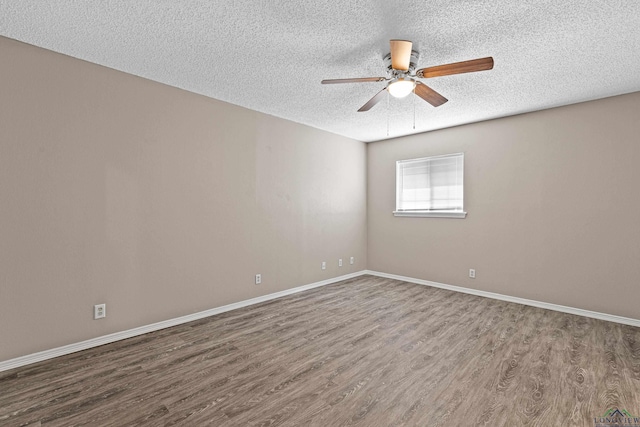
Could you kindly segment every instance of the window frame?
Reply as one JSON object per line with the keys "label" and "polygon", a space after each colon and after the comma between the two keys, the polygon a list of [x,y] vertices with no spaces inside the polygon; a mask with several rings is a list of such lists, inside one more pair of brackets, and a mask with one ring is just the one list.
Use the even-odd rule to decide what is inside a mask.
{"label": "window frame", "polygon": [[[394,216],[401,217],[426,217],[449,218],[453,218],[464,219],[468,213],[464,209],[464,152],[447,154],[400,160],[396,161],[396,183],[395,187],[396,195],[396,208],[393,212]],[[462,188],[462,208],[458,210],[399,210],[401,190],[400,187],[400,165],[404,163],[415,162],[442,158],[447,157],[461,157],[462,166],[460,174],[461,174]]]}

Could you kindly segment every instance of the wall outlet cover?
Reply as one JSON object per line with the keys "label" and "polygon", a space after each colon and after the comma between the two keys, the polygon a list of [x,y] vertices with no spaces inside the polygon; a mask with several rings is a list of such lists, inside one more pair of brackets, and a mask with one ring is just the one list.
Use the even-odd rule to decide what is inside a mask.
{"label": "wall outlet cover", "polygon": [[96,304],[98,305],[94,305],[94,319],[106,318],[106,304]]}

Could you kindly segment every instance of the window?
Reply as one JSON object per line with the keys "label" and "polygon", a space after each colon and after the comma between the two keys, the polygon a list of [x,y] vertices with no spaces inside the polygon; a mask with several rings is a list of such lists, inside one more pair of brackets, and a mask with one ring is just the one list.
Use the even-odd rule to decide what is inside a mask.
{"label": "window", "polygon": [[435,217],[465,218],[466,214],[463,210],[463,173],[464,153],[457,153],[448,155],[397,161],[396,166],[396,205],[395,216]]}

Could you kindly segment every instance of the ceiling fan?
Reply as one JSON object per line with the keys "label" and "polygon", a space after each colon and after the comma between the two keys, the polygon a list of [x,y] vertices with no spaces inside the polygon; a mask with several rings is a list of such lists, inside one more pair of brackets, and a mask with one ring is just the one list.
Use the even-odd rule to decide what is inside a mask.
{"label": "ceiling fan", "polygon": [[435,107],[442,105],[449,100],[417,79],[421,79],[480,71],[492,69],[494,62],[492,57],[488,57],[415,70],[416,65],[419,55],[417,51],[412,50],[412,42],[405,40],[390,40],[390,53],[384,59],[387,70],[388,77],[372,77],[322,80],[321,84],[333,84],[346,83],[390,81],[388,85],[361,107],[357,112],[364,112],[369,110],[383,99],[386,92],[397,98],[402,98],[413,92],[421,98]]}

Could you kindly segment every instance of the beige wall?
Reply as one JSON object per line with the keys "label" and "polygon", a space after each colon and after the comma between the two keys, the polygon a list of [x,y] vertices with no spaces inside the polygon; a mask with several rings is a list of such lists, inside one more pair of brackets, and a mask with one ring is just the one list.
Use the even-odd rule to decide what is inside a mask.
{"label": "beige wall", "polygon": [[[365,144],[9,40],[0,37],[0,287],[0,361],[334,277],[366,268],[366,149]],[[92,306],[107,303],[107,319],[92,320]],[[356,257],[356,264],[337,268],[337,258]],[[263,285],[253,285],[255,273],[263,274]],[[319,269],[322,260],[329,262],[326,272]]]}
{"label": "beige wall", "polygon": [[[368,145],[368,268],[373,270],[640,319],[640,192],[640,92],[622,96],[432,132]],[[465,219],[415,218],[397,218],[392,215],[395,205],[395,160],[454,153],[465,152]],[[468,268],[476,268],[477,279],[468,278]]]}

